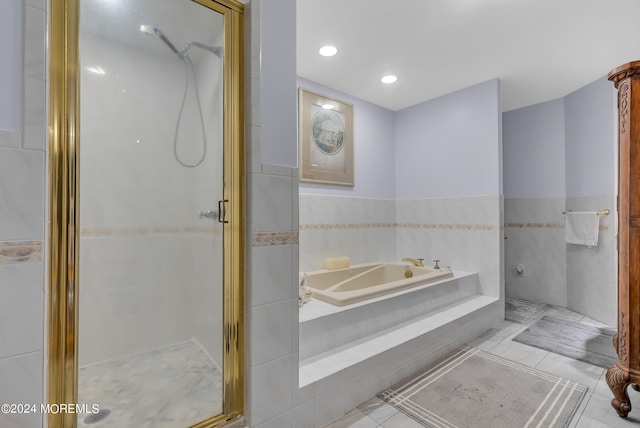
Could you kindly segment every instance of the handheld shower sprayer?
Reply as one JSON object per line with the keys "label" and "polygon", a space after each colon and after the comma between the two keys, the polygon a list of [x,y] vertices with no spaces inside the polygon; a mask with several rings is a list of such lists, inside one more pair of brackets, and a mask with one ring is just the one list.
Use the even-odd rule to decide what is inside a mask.
{"label": "handheld shower sprayer", "polygon": [[[188,54],[191,47],[194,46],[212,53],[222,60],[222,48],[209,46],[203,44],[199,42],[189,42],[181,52],[175,46],[164,34],[161,30],[156,27],[149,25],[140,25],[140,31],[151,36],[157,36],[180,59],[184,63],[185,71],[185,84],[181,107],[179,112],[175,129],[173,146],[175,159],[183,166],[191,168],[196,167],[202,163],[206,157],[207,145],[203,113],[199,95],[197,78],[192,61]],[[187,96],[188,84],[188,71],[190,68],[195,88],[195,94],[198,106],[203,144],[203,150],[200,159],[194,163],[188,163],[180,159],[178,152],[178,135]]]}
{"label": "handheld shower sprayer", "polygon": [[140,25],[140,31],[146,34],[153,36],[158,36],[180,59],[184,59],[184,52],[180,52],[173,44],[164,34],[161,30],[155,27],[148,25]]}

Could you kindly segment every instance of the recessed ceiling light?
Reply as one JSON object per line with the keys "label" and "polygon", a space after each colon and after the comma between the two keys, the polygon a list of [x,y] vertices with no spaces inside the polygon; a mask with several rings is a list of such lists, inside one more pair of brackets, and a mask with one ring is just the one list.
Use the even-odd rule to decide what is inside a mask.
{"label": "recessed ceiling light", "polygon": [[332,56],[336,54],[337,53],[337,49],[335,46],[327,45],[322,47],[319,50],[320,55],[325,56]]}
{"label": "recessed ceiling light", "polygon": [[325,103],[327,104],[323,104],[322,107],[323,109],[330,110],[334,109],[334,105],[333,105],[329,103]]}
{"label": "recessed ceiling light", "polygon": [[387,84],[395,83],[397,80],[397,76],[393,75],[386,75],[381,78],[381,82]]}

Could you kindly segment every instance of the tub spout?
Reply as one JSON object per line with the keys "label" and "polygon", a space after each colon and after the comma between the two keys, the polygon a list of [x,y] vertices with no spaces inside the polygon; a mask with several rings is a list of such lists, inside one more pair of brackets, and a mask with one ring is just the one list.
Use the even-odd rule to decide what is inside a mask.
{"label": "tub spout", "polygon": [[414,266],[419,267],[423,267],[424,266],[422,262],[425,259],[416,259],[408,257],[406,257],[402,259],[402,261],[406,261],[412,263],[413,265]]}

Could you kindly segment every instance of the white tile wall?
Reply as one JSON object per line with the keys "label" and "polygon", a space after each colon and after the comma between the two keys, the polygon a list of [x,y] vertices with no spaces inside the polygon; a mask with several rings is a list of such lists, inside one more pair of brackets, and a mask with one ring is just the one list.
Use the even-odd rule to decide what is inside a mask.
{"label": "white tile wall", "polygon": [[[617,265],[615,195],[598,195],[589,197],[573,198],[533,199],[505,199],[505,231],[510,237],[505,243],[505,270],[507,295],[569,308],[610,325],[616,324],[617,281]],[[581,211],[598,211],[610,208],[612,215],[601,217],[601,228],[598,246],[591,248],[565,243],[565,216],[561,213],[566,210]],[[519,263],[525,267],[525,276],[517,276],[515,268]]]}
{"label": "white tile wall", "polygon": [[572,198],[567,198],[567,209],[575,211],[597,211],[608,209],[612,212],[609,216],[600,216],[600,225],[606,227],[600,233],[597,247],[591,248],[567,243],[567,307],[609,325],[615,326],[617,322],[617,224],[616,197],[612,195],[597,195],[588,197]]}
{"label": "white tile wall", "polygon": [[[245,74],[247,101],[246,117],[248,144],[246,149],[247,215],[249,225],[247,236],[247,259],[246,327],[245,413],[248,425],[258,427],[293,426],[292,377],[297,371],[297,357],[295,353],[297,330],[297,237],[298,229],[297,206],[297,170],[263,163],[264,150],[269,150],[269,159],[282,147],[296,147],[296,115],[274,114],[271,100],[288,94],[295,95],[295,49],[282,49],[283,37],[287,38],[286,46],[295,38],[295,18],[275,11],[295,11],[295,2],[291,0],[279,0],[277,6],[265,17],[261,8],[261,0],[254,0],[247,4],[246,15],[250,17],[245,24],[246,37],[257,50],[244,54],[249,73]],[[252,246],[254,234],[271,232],[290,237],[282,241],[272,241],[274,245]],[[266,71],[263,66],[264,52],[276,51]],[[267,78],[272,79],[265,98],[262,81]],[[266,130],[263,126],[263,113],[270,119]],[[285,67],[280,72],[274,73],[277,67]],[[291,320],[289,326],[285,326],[287,317]]]}
{"label": "white tile wall", "polygon": [[21,135],[19,132],[6,130],[0,130],[0,147],[16,148],[20,148],[21,144]]}
{"label": "white tile wall", "polygon": [[37,151],[4,148],[0,148],[0,219],[0,240],[13,240],[44,239],[44,184],[45,156],[43,152]]}
{"label": "white tile wall", "polygon": [[[184,66],[173,58],[128,49],[97,38],[87,31],[81,35],[83,63],[103,67],[105,75],[92,74],[84,69],[81,77],[83,121],[81,129],[81,217],[80,273],[81,283],[79,356],[81,365],[196,338],[218,363],[222,362],[222,303],[221,228],[214,220],[200,218],[198,212],[217,209],[217,200],[222,198],[221,152],[219,141],[221,135],[215,114],[207,114],[213,107],[203,102],[204,116],[215,118],[206,122],[207,154],[202,165],[193,169],[180,166],[174,157],[174,131],[183,87],[175,84],[176,76],[184,76]],[[192,91],[185,104],[178,137],[178,152],[183,161],[193,163],[199,158],[203,143],[199,122],[188,121],[199,116]],[[214,99],[221,85],[215,76],[198,84],[201,100]],[[157,104],[177,107],[158,110]],[[212,66],[207,62],[197,62],[203,67]],[[136,115],[122,114],[136,109]]]}
{"label": "white tile wall", "polygon": [[[45,0],[28,0],[25,7],[24,26],[20,25],[24,33],[24,76],[12,84],[24,88],[24,126],[20,132],[0,131],[0,241],[31,241],[41,245],[45,238],[45,178],[46,162],[45,147],[46,135],[45,106],[46,86],[44,46],[45,40]],[[39,405],[43,402],[44,296],[44,263],[41,257],[0,266],[0,403],[33,403]],[[0,425],[4,427],[41,427],[43,417],[37,413],[28,415],[0,414]]]}
{"label": "white tile wall", "polygon": [[0,265],[0,360],[7,357],[35,352],[42,350],[43,342],[43,263],[16,263],[8,265]]}
{"label": "white tile wall", "polygon": [[36,428],[42,426],[42,415],[39,411],[39,407],[43,400],[43,355],[41,351],[13,357],[0,359],[0,378],[2,382],[0,389],[0,403],[32,403],[38,406],[38,412],[26,414],[10,414],[0,413],[0,426],[8,428]]}
{"label": "white tile wall", "polygon": [[[564,198],[553,198],[549,199],[505,199],[505,232],[509,237],[505,242],[505,271],[507,295],[560,306],[567,306],[566,285],[566,249],[564,227],[564,217],[561,213],[566,210]],[[517,276],[516,269],[517,264],[523,264],[525,271],[525,276]]]}

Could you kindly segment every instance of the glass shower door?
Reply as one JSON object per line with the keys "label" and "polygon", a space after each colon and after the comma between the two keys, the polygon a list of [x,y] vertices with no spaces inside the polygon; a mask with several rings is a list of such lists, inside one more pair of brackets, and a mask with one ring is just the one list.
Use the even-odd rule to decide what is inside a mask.
{"label": "glass shower door", "polygon": [[84,0],[80,2],[80,198],[78,382],[78,402],[97,404],[100,410],[95,414],[79,415],[78,426],[125,427],[185,427],[223,412],[223,274],[224,208],[223,103],[224,15],[191,0]]}

